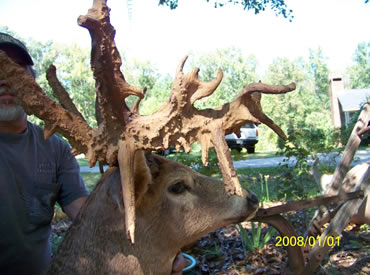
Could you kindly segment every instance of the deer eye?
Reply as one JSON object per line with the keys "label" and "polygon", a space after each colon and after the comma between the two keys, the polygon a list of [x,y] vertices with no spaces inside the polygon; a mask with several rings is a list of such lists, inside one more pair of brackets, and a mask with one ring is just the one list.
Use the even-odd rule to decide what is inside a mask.
{"label": "deer eye", "polygon": [[170,186],[169,185],[168,191],[175,194],[180,194],[186,191],[189,188],[183,183],[185,182],[181,181],[179,182],[178,182]]}

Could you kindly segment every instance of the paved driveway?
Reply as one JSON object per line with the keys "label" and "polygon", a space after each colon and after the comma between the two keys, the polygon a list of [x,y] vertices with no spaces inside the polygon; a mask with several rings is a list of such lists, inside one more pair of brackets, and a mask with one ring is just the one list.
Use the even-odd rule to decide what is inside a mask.
{"label": "paved driveway", "polygon": [[[285,157],[271,157],[273,158],[258,159],[254,159],[237,161],[233,162],[235,168],[250,168],[275,167],[284,161]],[[324,163],[335,166],[341,159],[341,155],[334,153],[329,154],[319,154],[320,163]],[[370,162],[370,150],[358,150],[354,158],[353,164],[357,164],[366,162]],[[296,161],[296,158],[291,158],[287,163],[291,166],[295,165]],[[308,164],[312,164],[312,159],[308,159]]]}

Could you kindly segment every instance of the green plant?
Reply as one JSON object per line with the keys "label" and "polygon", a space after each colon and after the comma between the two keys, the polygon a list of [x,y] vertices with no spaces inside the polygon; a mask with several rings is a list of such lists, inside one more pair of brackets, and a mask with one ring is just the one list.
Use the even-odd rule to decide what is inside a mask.
{"label": "green plant", "polygon": [[[306,190],[310,181],[308,179],[311,168],[309,161],[315,161],[318,157],[320,153],[333,154],[333,151],[337,151],[339,144],[339,135],[337,131],[332,129],[308,128],[304,128],[300,129],[290,129],[290,133],[288,139],[284,144],[280,152],[286,157],[280,165],[282,172],[278,178],[280,182],[281,186],[277,194],[279,199],[303,199],[308,197]],[[319,193],[318,188],[316,193]]]}
{"label": "green plant", "polygon": [[369,233],[370,231],[370,226],[368,224],[364,224],[360,226],[360,232],[365,232]]}
{"label": "green plant", "polygon": [[253,253],[262,249],[276,232],[276,229],[270,226],[265,235],[261,238],[262,225],[259,221],[257,227],[255,226],[255,222],[251,222],[251,236],[249,236],[248,231],[240,224],[236,225],[239,232],[241,239],[244,254],[247,256],[248,252]]}
{"label": "green plant", "polygon": [[87,159],[85,158],[77,158],[77,163],[78,161],[79,166],[89,166],[89,163]]}
{"label": "green plant", "polygon": [[50,241],[52,250],[52,254],[55,254],[59,246],[62,242],[64,237],[64,233],[63,235],[60,235],[53,233],[50,236]]}
{"label": "green plant", "polygon": [[320,265],[321,269],[321,270],[324,274],[331,275],[335,275],[340,274],[337,270],[334,264],[329,260],[328,266],[325,268],[324,266]]}
{"label": "green plant", "polygon": [[90,193],[93,190],[100,179],[102,174],[99,173],[83,172],[81,175]]}
{"label": "green plant", "polygon": [[203,249],[204,256],[205,255],[211,255],[216,257],[220,257],[223,256],[222,248],[216,243],[215,244],[213,248],[209,248]]}
{"label": "green plant", "polygon": [[62,208],[59,204],[60,203],[56,203],[55,205],[54,212],[53,220],[58,222],[65,218],[66,218],[66,214],[64,212]]}
{"label": "green plant", "polygon": [[268,181],[270,177],[269,175],[264,175],[260,174],[260,182],[261,194],[265,194],[260,197],[261,204],[262,203],[261,207],[263,207],[263,202],[268,201],[266,202],[270,201],[269,190]]}

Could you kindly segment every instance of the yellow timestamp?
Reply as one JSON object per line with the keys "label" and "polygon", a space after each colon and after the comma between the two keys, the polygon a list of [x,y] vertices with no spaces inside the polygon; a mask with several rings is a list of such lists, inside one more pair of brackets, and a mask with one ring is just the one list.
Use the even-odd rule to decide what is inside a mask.
{"label": "yellow timestamp", "polygon": [[339,235],[338,237],[329,236],[325,236],[323,240],[321,240],[321,236],[317,236],[316,238],[313,236],[307,236],[305,237],[301,236],[295,237],[297,236],[277,236],[276,239],[276,244],[274,244],[278,247],[295,246],[306,247],[307,245],[313,247],[317,244],[320,246],[324,246],[326,245],[331,247],[337,244],[339,246],[340,239]]}

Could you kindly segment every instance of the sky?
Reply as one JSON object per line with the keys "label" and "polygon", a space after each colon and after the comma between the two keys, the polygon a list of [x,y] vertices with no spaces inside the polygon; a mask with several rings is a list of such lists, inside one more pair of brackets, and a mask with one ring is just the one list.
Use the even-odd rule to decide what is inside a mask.
{"label": "sky", "polygon": [[[330,72],[345,75],[345,68],[351,65],[353,54],[359,42],[370,42],[370,4],[364,4],[364,0],[286,0],[287,7],[293,10],[294,18],[292,22],[268,10],[257,15],[252,11],[245,11],[240,7],[231,5],[215,9],[212,3],[208,3],[204,0],[179,0],[179,7],[175,10],[157,5],[158,0],[132,0],[131,19],[128,18],[128,8],[126,0],[110,0],[106,3],[111,9],[111,22],[116,30],[116,44],[119,50],[124,51],[126,56],[143,60],[149,60],[163,73],[169,73],[173,75],[181,59],[186,55],[194,53],[209,53],[219,49],[230,47],[240,48],[244,55],[254,54],[257,58],[261,73],[277,57],[286,57],[293,59],[301,56],[308,58],[309,48],[316,49],[320,46],[326,56]],[[90,47],[90,38],[87,30],[77,25],[78,15],[85,15],[92,4],[93,0],[0,0],[0,25],[8,27],[22,37],[29,37],[42,41],[52,40],[57,42],[69,44],[73,42],[87,49]]]}

